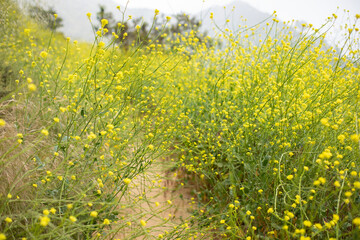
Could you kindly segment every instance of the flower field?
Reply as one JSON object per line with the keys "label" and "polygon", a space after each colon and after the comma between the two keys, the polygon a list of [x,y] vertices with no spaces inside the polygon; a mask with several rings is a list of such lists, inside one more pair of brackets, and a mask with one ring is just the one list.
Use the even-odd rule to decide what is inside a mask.
{"label": "flower field", "polygon": [[[94,44],[78,42],[42,27],[22,14],[18,7],[4,0],[1,5],[0,75],[1,79],[0,110],[0,239],[276,239],[360,239],[360,116],[359,15],[352,16],[343,31],[344,42],[338,48],[328,45],[325,36],[337,19],[335,14],[318,30],[307,24],[296,27],[294,23],[283,24],[274,16],[254,27],[241,26],[237,32],[219,28],[217,37],[198,39],[195,30],[161,37],[166,37],[166,44],[160,44],[156,38],[125,48],[116,41],[124,29],[120,26],[110,39],[105,37],[106,23],[98,30]],[[90,23],[95,18],[88,13]]]}

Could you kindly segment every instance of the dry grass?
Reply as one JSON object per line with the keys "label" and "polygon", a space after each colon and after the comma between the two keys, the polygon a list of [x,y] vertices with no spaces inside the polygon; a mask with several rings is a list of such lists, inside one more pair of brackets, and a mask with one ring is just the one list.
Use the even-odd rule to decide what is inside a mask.
{"label": "dry grass", "polygon": [[[45,149],[51,145],[51,141],[49,139],[39,138],[39,132],[42,126],[41,122],[37,118],[30,127],[26,125],[26,120],[31,114],[36,112],[36,108],[34,105],[28,104],[26,108],[21,104],[16,104],[12,101],[7,101],[0,103],[0,118],[4,119],[7,123],[4,127],[0,129],[0,180],[2,184],[0,184],[0,196],[6,196],[10,193],[14,197],[18,197],[25,201],[17,201],[17,205],[12,205],[12,212],[17,212],[22,210],[26,203],[26,199],[32,199],[35,192],[31,184],[38,175],[36,173],[39,163],[33,160],[35,156],[40,159],[42,158],[41,149]],[[23,134],[23,137],[19,137],[18,134]],[[22,139],[22,143],[17,142]]]}

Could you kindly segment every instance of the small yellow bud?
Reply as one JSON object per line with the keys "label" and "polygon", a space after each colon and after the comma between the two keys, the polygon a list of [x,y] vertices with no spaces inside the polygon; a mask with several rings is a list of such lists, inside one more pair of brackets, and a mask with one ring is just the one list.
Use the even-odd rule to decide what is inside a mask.
{"label": "small yellow bud", "polygon": [[74,216],[70,216],[69,219],[71,222],[76,222],[77,220],[78,219]]}

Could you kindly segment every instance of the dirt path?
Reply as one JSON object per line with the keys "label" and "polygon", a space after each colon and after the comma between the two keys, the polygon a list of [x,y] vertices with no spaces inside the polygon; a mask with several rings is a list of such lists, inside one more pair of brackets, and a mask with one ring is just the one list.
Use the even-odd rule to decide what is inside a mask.
{"label": "dirt path", "polygon": [[[126,227],[129,231],[118,233],[114,239],[158,239],[162,235],[167,235],[164,233],[174,230],[174,227],[187,222],[190,215],[188,210],[192,202],[191,189],[183,186],[180,182],[176,172],[169,173],[169,167],[165,162],[167,161],[158,160],[151,165],[147,171],[133,179],[128,191],[124,198],[124,202],[127,206],[131,206],[122,213],[123,222],[127,223],[131,222],[131,226]],[[144,227],[138,220],[140,219],[144,220],[146,224]]]}

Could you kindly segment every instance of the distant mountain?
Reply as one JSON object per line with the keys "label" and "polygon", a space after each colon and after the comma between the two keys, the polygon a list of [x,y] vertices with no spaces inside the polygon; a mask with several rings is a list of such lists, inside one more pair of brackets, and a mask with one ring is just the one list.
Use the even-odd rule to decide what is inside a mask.
{"label": "distant mountain", "polygon": [[[246,25],[249,27],[257,24],[270,17],[272,15],[260,11],[246,3],[241,1],[235,1],[225,6],[214,6],[202,12],[200,12],[196,15],[201,17],[202,21],[203,29],[209,31],[212,36],[212,31],[215,27],[214,23],[223,30],[226,28],[235,31],[239,29],[239,25],[243,27]],[[213,13],[213,22],[210,18],[210,13]],[[230,20],[227,24],[226,20]]]}
{"label": "distant mountain", "polygon": [[[92,20],[97,25],[96,14],[99,10],[99,6],[102,5],[106,7],[106,11],[112,12],[115,20],[121,20],[123,16],[116,7],[117,5],[115,0],[19,0],[26,4],[33,3],[37,3],[46,8],[49,7],[53,7],[59,16],[63,18],[63,27],[59,29],[62,33],[74,39],[92,42],[94,38],[94,34],[90,23],[86,15],[88,12],[92,13]],[[237,30],[239,25],[253,26],[270,17],[271,15],[260,11],[246,3],[238,0],[225,6],[214,6],[204,10],[194,15],[200,20],[202,20],[202,30],[207,31],[210,36],[214,36],[214,25],[210,18],[210,13],[214,13],[214,22],[222,29],[227,28],[231,30]],[[144,9],[126,9],[124,16],[126,20],[130,14],[133,18],[142,17],[146,22],[151,23],[154,16],[154,9]],[[125,10],[123,5],[120,10]],[[230,22],[226,23],[227,18]]]}

